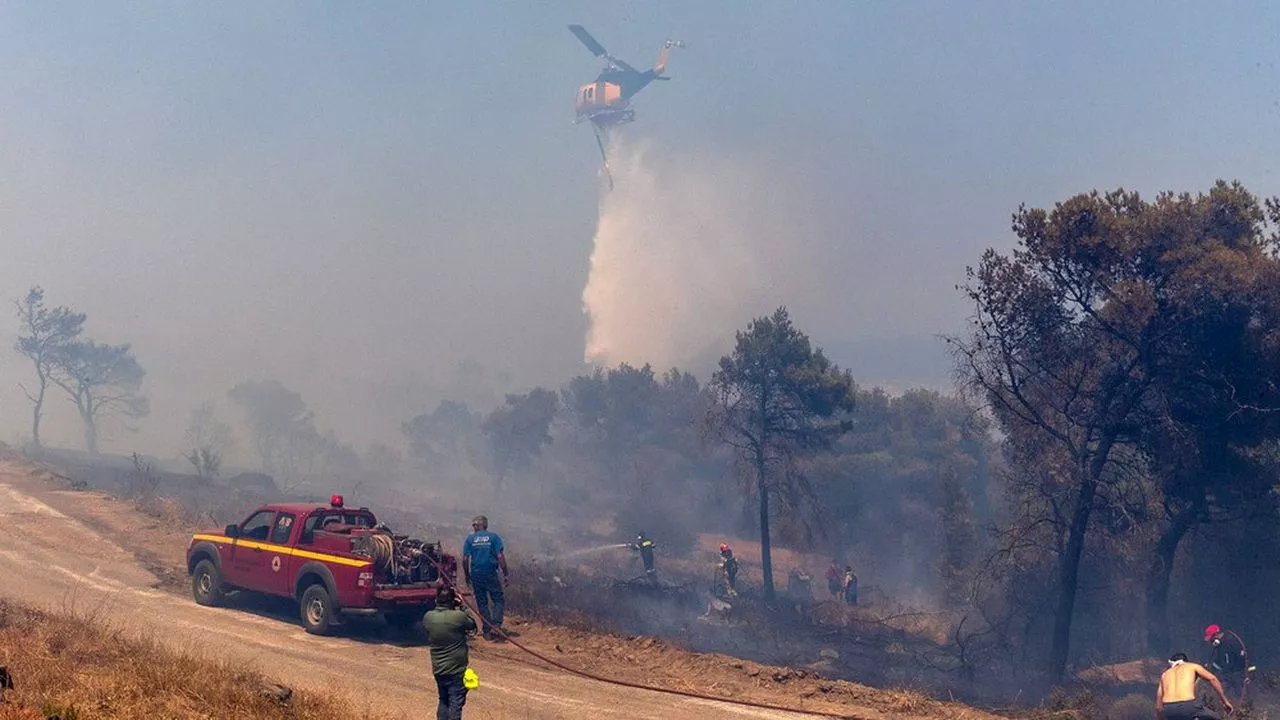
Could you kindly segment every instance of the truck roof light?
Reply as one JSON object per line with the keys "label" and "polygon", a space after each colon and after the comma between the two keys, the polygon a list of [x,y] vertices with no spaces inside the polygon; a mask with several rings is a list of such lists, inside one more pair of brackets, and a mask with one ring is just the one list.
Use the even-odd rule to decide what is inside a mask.
{"label": "truck roof light", "polygon": [[332,507],[336,507],[340,508],[343,507],[343,497],[337,494],[333,494],[330,501]]}

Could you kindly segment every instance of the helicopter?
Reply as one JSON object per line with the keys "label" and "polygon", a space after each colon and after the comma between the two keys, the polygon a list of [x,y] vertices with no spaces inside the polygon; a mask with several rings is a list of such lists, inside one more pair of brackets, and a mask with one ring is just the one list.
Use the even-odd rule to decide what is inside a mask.
{"label": "helicopter", "polygon": [[664,43],[657,62],[653,68],[642,72],[610,53],[581,25],[568,25],[569,30],[594,54],[607,63],[593,82],[581,86],[575,96],[575,125],[586,120],[591,122],[609,179],[611,190],[613,186],[602,136],[609,128],[634,121],[635,113],[630,104],[631,98],[655,80],[670,80],[664,74],[668,53],[671,48],[684,48],[684,42],[668,39]]}

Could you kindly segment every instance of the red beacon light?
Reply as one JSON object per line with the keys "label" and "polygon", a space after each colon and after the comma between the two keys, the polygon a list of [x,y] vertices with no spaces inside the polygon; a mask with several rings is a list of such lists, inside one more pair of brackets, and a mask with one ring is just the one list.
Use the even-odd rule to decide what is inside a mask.
{"label": "red beacon light", "polygon": [[343,496],[336,494],[331,496],[330,503],[332,507],[336,507],[339,508],[343,507]]}

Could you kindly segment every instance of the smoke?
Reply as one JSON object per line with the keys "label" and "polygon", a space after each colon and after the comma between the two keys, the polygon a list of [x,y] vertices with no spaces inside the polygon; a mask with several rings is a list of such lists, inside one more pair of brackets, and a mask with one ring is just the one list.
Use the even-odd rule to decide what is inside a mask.
{"label": "smoke", "polygon": [[615,188],[611,191],[602,184],[598,221],[588,278],[582,297],[589,324],[584,359],[602,365],[650,363],[660,368],[675,366],[695,369],[728,347],[735,329],[761,310],[763,279],[758,227],[753,229],[752,198],[759,185],[745,168],[723,161],[675,157],[646,140],[628,139],[615,132],[608,149]]}

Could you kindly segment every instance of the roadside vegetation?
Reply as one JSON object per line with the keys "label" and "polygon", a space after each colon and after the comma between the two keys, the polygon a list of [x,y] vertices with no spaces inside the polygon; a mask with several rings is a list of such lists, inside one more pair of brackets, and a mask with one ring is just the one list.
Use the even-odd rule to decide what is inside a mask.
{"label": "roadside vegetation", "polygon": [[0,659],[12,677],[14,689],[3,694],[5,702],[0,704],[0,720],[58,717],[62,720],[135,720],[139,718],[215,718],[303,720],[351,720],[374,716],[358,713],[339,699],[305,691],[291,691],[252,669],[241,665],[174,652],[157,641],[128,637],[88,614],[51,613],[0,600]]}

